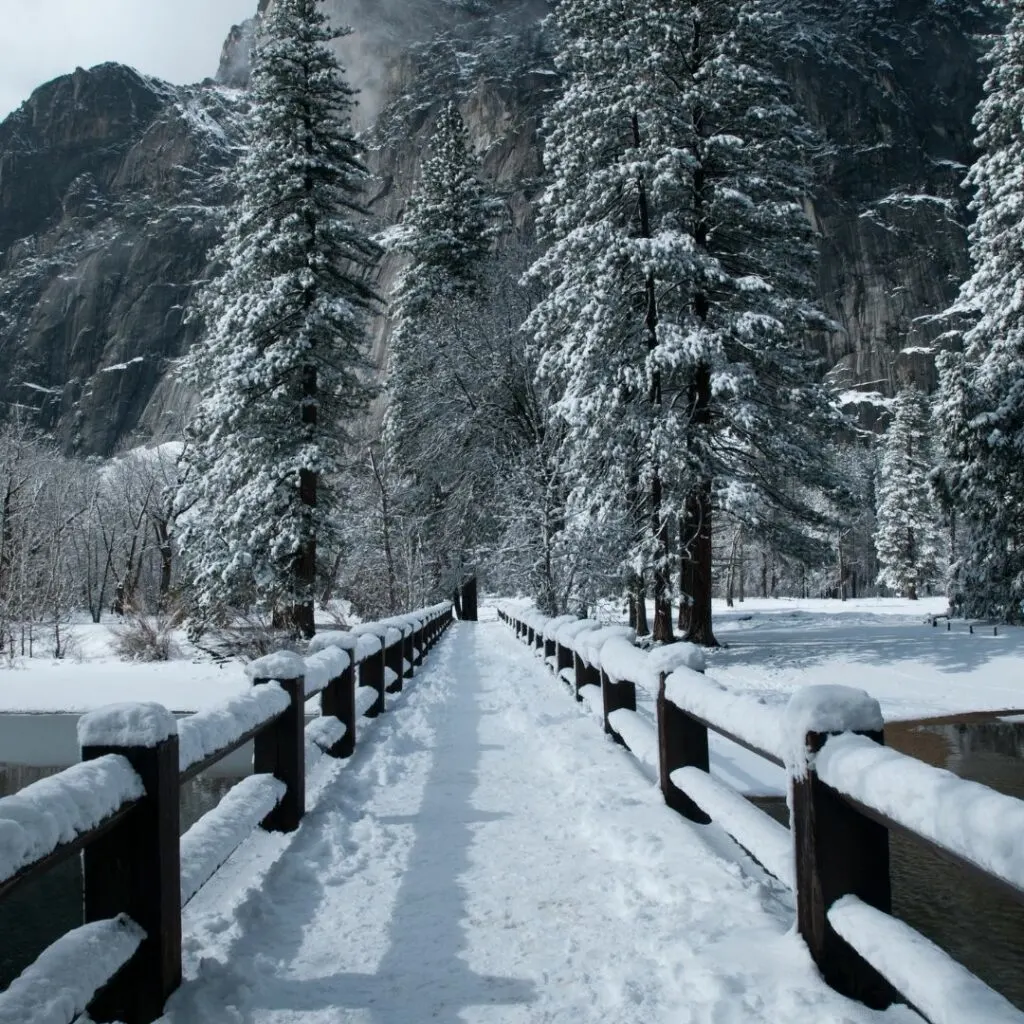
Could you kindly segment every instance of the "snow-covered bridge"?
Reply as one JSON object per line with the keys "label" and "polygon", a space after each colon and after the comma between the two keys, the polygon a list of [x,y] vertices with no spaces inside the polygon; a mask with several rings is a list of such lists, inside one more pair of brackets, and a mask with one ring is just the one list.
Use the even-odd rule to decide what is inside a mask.
{"label": "snow-covered bridge", "polygon": [[[789,887],[769,875],[729,837],[730,825],[695,826],[666,806],[644,740],[643,714],[634,722],[638,759],[597,728],[587,699],[578,704],[545,662],[541,628],[524,645],[508,624],[492,620],[449,628],[403,690],[388,696],[388,709],[345,760],[321,758],[306,780],[305,814],[291,832],[256,830],[208,880],[182,841],[182,867],[196,893],[182,913],[183,982],[165,1005],[165,1024],[284,1024],[458,1022],[777,1022],[800,1024],[920,1021],[907,1006],[876,1012],[826,986],[793,924],[795,907]],[[71,1020],[87,988],[135,950],[140,936],[124,925],[45,956],[0,999],[1,1024]],[[1020,1021],[1019,1014],[972,978],[924,976],[953,1017],[931,1014],[934,1020]],[[604,677],[610,682],[639,663],[613,645]],[[208,721],[205,747],[194,734],[182,746],[194,759],[223,738]],[[736,716],[736,730],[764,743],[769,726]],[[914,969],[928,970],[929,952],[923,939]],[[338,730],[319,726],[324,746],[338,743]],[[212,834],[204,854],[207,863],[220,862]]]}

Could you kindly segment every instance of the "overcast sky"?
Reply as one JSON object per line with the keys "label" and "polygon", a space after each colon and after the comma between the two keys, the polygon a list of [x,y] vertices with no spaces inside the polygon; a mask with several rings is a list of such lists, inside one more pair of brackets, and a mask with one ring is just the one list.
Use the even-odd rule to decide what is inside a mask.
{"label": "overcast sky", "polygon": [[198,81],[216,73],[221,47],[230,27],[256,12],[257,0],[0,0],[0,119],[21,104],[38,85],[75,69],[109,61],[125,63],[147,73],[178,83]]}

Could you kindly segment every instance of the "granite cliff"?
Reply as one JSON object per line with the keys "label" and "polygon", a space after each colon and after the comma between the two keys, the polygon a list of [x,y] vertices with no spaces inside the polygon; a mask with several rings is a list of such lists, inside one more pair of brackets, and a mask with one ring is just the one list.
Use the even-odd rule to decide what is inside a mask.
{"label": "granite cliff", "polygon": [[[26,410],[69,451],[106,455],[128,440],[175,433],[189,405],[170,373],[174,362],[197,338],[183,316],[196,282],[204,277],[237,153],[251,22],[230,31],[217,79],[189,87],[170,86],[115,64],[81,70],[43,86],[0,125],[0,400],[5,410]],[[933,348],[941,329],[926,319],[949,303],[966,271],[965,198],[960,183],[972,157],[970,118],[980,93],[976,14],[969,0],[891,0],[862,17],[858,0],[836,5],[800,0],[791,6],[800,28],[779,64],[828,143],[819,158],[821,185],[807,207],[821,231],[820,297],[840,329],[821,343],[828,370],[870,426],[900,377],[933,383]],[[509,232],[530,233],[533,199],[543,179],[538,133],[544,107],[558,87],[541,22],[544,0],[424,0],[390,4],[338,0],[339,15],[356,29],[342,45],[354,82],[362,88],[362,115],[375,181],[369,204],[382,229],[400,218],[437,105],[456,94],[482,157],[485,174],[509,204]],[[375,354],[383,359],[386,334],[379,326]],[[387,262],[380,272],[385,288],[397,269]]]}

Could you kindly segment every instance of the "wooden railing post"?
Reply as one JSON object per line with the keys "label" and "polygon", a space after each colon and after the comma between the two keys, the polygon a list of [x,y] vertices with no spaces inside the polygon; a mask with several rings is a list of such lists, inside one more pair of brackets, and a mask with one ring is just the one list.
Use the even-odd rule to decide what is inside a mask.
{"label": "wooden railing post", "polygon": [[[403,642],[399,640],[385,648],[385,666],[393,671],[397,677],[386,686],[388,694],[401,692],[403,685]],[[386,642],[386,638],[381,636],[382,643]]]}
{"label": "wooden railing post", "polygon": [[[124,912],[147,933],[135,956],[96,996],[90,1006],[91,1015],[97,1020],[117,1020],[129,1024],[149,1024],[163,1014],[164,1004],[181,983],[181,881],[179,831],[180,795],[177,728],[173,716],[165,709],[150,704],[150,745],[127,747],[115,742],[105,742],[102,728],[92,726],[89,744],[82,748],[82,760],[90,760],[113,752],[127,758],[145,786],[145,797],[121,822],[86,846],[82,856],[85,923],[108,919]],[[95,713],[114,726],[117,711],[109,710]],[[117,728],[110,728],[110,739],[117,738]]]}
{"label": "wooden railing post", "polygon": [[575,682],[574,692],[577,702],[583,701],[580,692],[581,688],[586,685],[601,685],[601,674],[597,668],[588,664],[580,654],[574,650],[573,655]]}
{"label": "wooden railing post", "polygon": [[609,717],[612,712],[621,709],[636,711],[636,690],[635,685],[632,681],[626,680],[615,682],[610,678],[605,670],[601,667],[600,674],[603,708],[604,731],[613,738],[615,742],[621,745],[626,745],[621,737],[610,724]]}
{"label": "wooden railing post", "polygon": [[556,678],[561,678],[561,670],[573,667],[572,654],[572,650],[557,642],[556,647]]}
{"label": "wooden railing post", "polygon": [[345,735],[326,752],[332,757],[346,758],[352,755],[356,746],[357,732],[355,693],[355,667],[353,661],[355,650],[349,652],[350,664],[339,677],[331,680],[321,694],[321,710],[323,715],[337,717],[346,727]]}
{"label": "wooden railing post", "polygon": [[[254,737],[253,774],[270,773],[285,784],[286,792],[278,804],[260,824],[267,831],[291,832],[297,829],[305,811],[305,742],[304,729],[305,681],[303,675],[293,678],[276,680],[289,696],[289,705],[282,715],[263,729]],[[271,682],[270,678],[254,678],[255,685]]]}
{"label": "wooden railing post", "polygon": [[556,656],[556,644],[554,638],[548,638],[545,634],[544,643],[544,649],[545,659]]}
{"label": "wooden railing post", "polygon": [[403,628],[402,656],[404,661],[410,666],[406,669],[401,664],[399,674],[400,678],[412,678],[414,674],[414,635],[412,631],[405,635]]}
{"label": "wooden railing post", "polygon": [[370,686],[378,692],[378,699],[366,712],[366,717],[375,718],[386,710],[385,683],[385,649],[381,640],[382,645],[379,651],[363,660],[359,667],[359,685]]}
{"label": "wooden railing post", "polygon": [[711,818],[671,781],[671,773],[678,768],[690,766],[709,772],[708,728],[666,698],[666,674],[661,672],[657,701],[657,715],[659,750],[659,765],[660,785],[666,804],[691,821],[706,824],[710,822]]}
{"label": "wooden railing post", "polygon": [[[807,753],[806,764],[791,765],[792,825],[795,847],[797,926],[826,982],[842,993],[879,1009],[889,1006],[897,996],[891,986],[833,930],[827,919],[828,910],[837,899],[850,893],[879,910],[891,913],[888,829],[859,813],[842,796],[818,778],[813,759],[833,730],[857,732],[883,743],[882,718],[877,702],[863,694],[863,705],[846,711],[847,730],[836,725],[834,710],[829,717],[829,733],[816,729],[813,701],[818,690],[826,708],[839,687],[806,687],[792,698],[786,712],[804,733]],[[800,699],[800,714],[793,715],[794,704]]]}
{"label": "wooden railing post", "polygon": [[427,626],[422,620],[418,629],[413,633],[414,651],[419,652],[414,655],[413,662],[414,666],[418,667],[422,665],[425,652]]}

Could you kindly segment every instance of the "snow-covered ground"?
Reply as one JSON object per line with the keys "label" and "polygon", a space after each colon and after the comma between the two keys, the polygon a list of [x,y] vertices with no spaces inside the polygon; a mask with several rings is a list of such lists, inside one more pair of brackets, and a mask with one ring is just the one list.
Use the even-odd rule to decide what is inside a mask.
{"label": "snow-covered ground", "polygon": [[239,660],[219,664],[189,644],[183,632],[175,635],[179,656],[170,661],[155,663],[126,662],[115,653],[115,626],[90,623],[76,623],[69,628],[72,638],[69,655],[63,659],[16,657],[13,662],[0,660],[0,712],[85,712],[107,704],[137,701],[159,702],[176,712],[191,712],[211,707],[251,687]]}
{"label": "snow-covered ground", "polygon": [[927,615],[945,613],[945,598],[915,600],[867,599],[845,601],[765,599],[748,600],[731,609],[715,606],[715,632],[724,649],[710,652],[708,674],[726,686],[749,693],[789,695],[797,687],[812,684],[842,684],[864,689],[880,701],[886,721],[938,716],[961,711],[1024,709],[1024,629],[1000,627],[995,637],[991,626],[976,626],[973,635],[964,620],[953,620],[949,632],[943,620],[934,628],[925,622]]}
{"label": "snow-covered ground", "polygon": [[906,1024],[920,1019],[903,1007],[879,1014],[838,996],[822,983],[792,928],[793,909],[779,887],[765,879],[716,828],[690,825],[664,807],[659,793],[625,752],[611,744],[539,662],[500,624],[457,624],[350,761],[328,766],[311,791],[310,812],[295,835],[254,835],[189,906],[185,919],[186,983],[169,1004],[164,1024],[409,1024],[425,1020],[461,1024],[568,1022],[755,1024],[857,1024],[872,1021]]}

